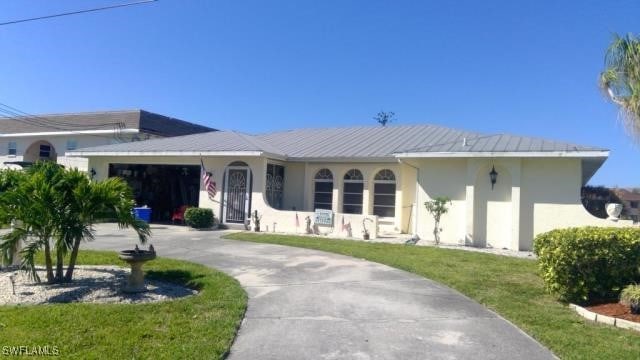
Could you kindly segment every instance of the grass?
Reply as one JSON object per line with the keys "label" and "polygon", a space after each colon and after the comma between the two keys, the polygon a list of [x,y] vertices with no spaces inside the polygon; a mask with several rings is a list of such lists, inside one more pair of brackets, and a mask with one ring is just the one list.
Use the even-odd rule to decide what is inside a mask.
{"label": "grass", "polygon": [[225,238],[316,249],[361,258],[395,267],[439,282],[457,290],[493,310],[519,327],[551,350],[559,357],[565,359],[640,359],[640,333],[610,327],[590,322],[576,315],[574,311],[545,292],[541,278],[537,274],[537,263],[531,260],[465,251],[430,247],[412,246],[310,237],[247,233],[228,234]]}
{"label": "grass", "polygon": [[[0,306],[0,352],[3,346],[57,346],[61,357],[83,359],[152,359],[223,358],[230,347],[246,308],[247,299],[246,294],[237,281],[215,270],[193,263],[163,258],[159,258],[145,265],[146,277],[184,284],[201,292],[197,295],[173,301],[143,304],[83,304],[75,303],[28,306]],[[80,251],[78,264],[95,265],[113,264],[126,266],[114,252]]]}

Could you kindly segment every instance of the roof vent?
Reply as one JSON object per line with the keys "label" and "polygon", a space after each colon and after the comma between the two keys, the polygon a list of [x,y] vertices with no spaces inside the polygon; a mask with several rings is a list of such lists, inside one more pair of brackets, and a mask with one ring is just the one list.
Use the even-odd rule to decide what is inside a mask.
{"label": "roof vent", "polygon": [[467,146],[467,138],[465,137],[463,137],[462,142],[462,146],[465,147]]}

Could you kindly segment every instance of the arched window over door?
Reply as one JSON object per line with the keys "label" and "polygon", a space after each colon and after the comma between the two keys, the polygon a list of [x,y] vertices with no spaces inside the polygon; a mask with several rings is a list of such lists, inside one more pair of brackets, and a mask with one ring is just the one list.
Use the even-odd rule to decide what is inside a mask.
{"label": "arched window over door", "polygon": [[396,192],[396,179],[394,174],[391,170],[385,169],[377,173],[374,178],[374,197],[373,214],[382,217],[395,217]]}
{"label": "arched window over door", "polygon": [[364,177],[360,171],[356,169],[351,169],[346,173],[344,177],[343,200],[343,213],[354,214],[362,214],[363,202]]}
{"label": "arched window over door", "polygon": [[333,186],[333,175],[330,170],[325,168],[318,171],[314,178],[314,209],[325,209],[332,210]]}

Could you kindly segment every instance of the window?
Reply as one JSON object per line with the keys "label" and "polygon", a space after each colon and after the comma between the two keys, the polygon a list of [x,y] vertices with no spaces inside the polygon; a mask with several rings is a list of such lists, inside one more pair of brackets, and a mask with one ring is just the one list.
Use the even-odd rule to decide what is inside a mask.
{"label": "window", "polygon": [[17,143],[15,142],[9,142],[8,145],[8,155],[16,155],[17,153]]}
{"label": "window", "polygon": [[41,144],[39,148],[40,149],[39,153],[39,157],[42,158],[50,158],[51,152],[51,146],[49,145]]}
{"label": "window", "polygon": [[638,201],[630,201],[630,207],[634,209],[637,209],[639,206],[640,202]]}
{"label": "window", "polygon": [[343,204],[343,213],[354,214],[362,214],[363,202],[364,179],[362,173],[356,169],[352,169],[347,172],[344,177]]}
{"label": "window", "polygon": [[67,140],[66,149],[67,150],[76,150],[77,148],[77,141],[75,140]]}
{"label": "window", "polygon": [[279,165],[267,164],[266,185],[266,200],[270,206],[276,209],[283,209],[283,196],[284,174],[284,167]]}
{"label": "window", "polygon": [[385,169],[377,173],[374,178],[374,199],[373,214],[382,217],[395,217],[396,186],[396,179],[394,174],[391,170]]}
{"label": "window", "polygon": [[333,180],[333,176],[330,170],[326,169],[320,169],[316,174],[314,178],[314,209],[326,209],[331,210],[332,208]]}

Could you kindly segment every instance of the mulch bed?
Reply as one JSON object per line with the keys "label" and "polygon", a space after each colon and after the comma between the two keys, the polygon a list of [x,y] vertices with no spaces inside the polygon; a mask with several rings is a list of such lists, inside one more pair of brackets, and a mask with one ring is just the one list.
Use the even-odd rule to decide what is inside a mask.
{"label": "mulch bed", "polygon": [[617,302],[613,302],[611,303],[607,303],[589,306],[585,307],[590,311],[603,315],[622,319],[640,323],[640,315],[631,314],[629,306],[626,306]]}

